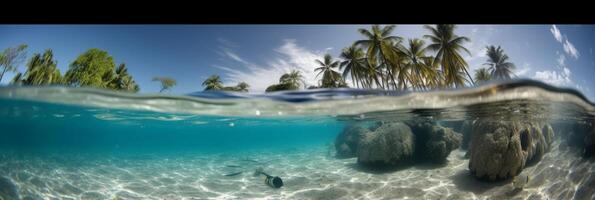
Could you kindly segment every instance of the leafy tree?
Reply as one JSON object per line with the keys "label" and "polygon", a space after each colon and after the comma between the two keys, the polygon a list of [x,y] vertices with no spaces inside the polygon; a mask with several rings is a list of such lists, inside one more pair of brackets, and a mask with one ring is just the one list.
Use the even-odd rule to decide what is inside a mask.
{"label": "leafy tree", "polygon": [[321,87],[324,88],[331,88],[344,87],[347,85],[346,84],[342,77],[340,73],[334,70],[334,69],[339,67],[340,63],[339,61],[334,61],[331,55],[327,54],[324,57],[323,61],[321,61],[317,59],[316,61],[321,66],[317,68],[313,71],[320,71],[317,75],[317,77],[322,74]]}
{"label": "leafy tree", "polygon": [[212,75],[201,84],[204,86],[205,86],[205,91],[210,90],[222,90],[224,87],[220,78],[218,75]]}
{"label": "leafy tree", "polygon": [[57,61],[53,57],[53,53],[51,49],[48,49],[42,54],[35,53],[29,61],[27,65],[27,69],[25,73],[21,75],[20,73],[15,76],[12,82],[13,84],[32,85],[45,85],[62,84],[62,78],[59,70],[57,67]]}
{"label": "leafy tree", "polygon": [[[375,73],[379,73],[378,75],[374,74],[373,77],[380,77],[380,80],[376,79],[376,85],[380,87],[389,89],[391,86],[396,89],[397,87],[396,73],[401,70],[402,67],[399,62],[400,61],[398,49],[393,47],[398,46],[402,39],[403,38],[391,35],[392,31],[397,27],[393,25],[382,27],[378,25],[373,25],[370,30],[364,29],[357,29],[366,39],[356,41],[355,44],[367,48],[367,58],[368,64],[376,69],[368,72]],[[403,74],[402,77],[406,77],[406,74]],[[406,80],[401,80],[398,82],[402,82]],[[406,84],[400,84],[404,86]]]}
{"label": "leafy tree", "polygon": [[126,65],[123,63],[116,68],[115,73],[115,77],[111,82],[110,86],[109,87],[114,89],[133,92],[138,92],[140,89],[139,85],[138,85],[130,75],[127,70]]}
{"label": "leafy tree", "polygon": [[464,72],[468,77],[471,83],[474,84],[474,82],[467,70],[468,65],[467,63],[460,54],[460,51],[464,51],[470,54],[470,53],[463,45],[464,42],[468,42],[469,38],[455,35],[454,31],[457,26],[448,24],[440,24],[435,27],[429,26],[423,26],[433,34],[429,35],[424,35],[424,37],[430,39],[431,43],[427,48],[437,53],[433,62],[439,62],[442,67],[442,72],[445,79],[445,84],[449,86],[454,85],[460,87],[464,86],[465,79],[464,76],[460,76],[460,72]]}
{"label": "leafy tree", "polygon": [[483,64],[489,66],[490,73],[492,78],[499,79],[511,79],[511,74],[514,75],[513,70],[517,67],[513,63],[508,61],[509,57],[505,54],[500,46],[496,47],[493,45],[485,47],[487,48],[486,54],[488,57],[487,63]]}
{"label": "leafy tree", "polygon": [[475,71],[475,75],[474,77],[477,82],[482,82],[489,81],[491,79],[491,75],[490,74],[486,68],[481,68],[476,70]]}
{"label": "leafy tree", "polygon": [[113,80],[117,77],[114,71],[115,65],[113,59],[107,52],[99,49],[93,48],[80,55],[70,66],[65,75],[65,82],[70,85],[75,86],[83,86],[103,88],[109,88],[113,87]]}
{"label": "leafy tree", "polygon": [[0,67],[2,68],[2,72],[0,74],[0,82],[2,81],[4,74],[8,71],[12,72],[16,72],[18,65],[24,61],[26,57],[26,51],[25,51],[27,47],[28,46],[23,44],[16,47],[11,47],[6,49],[1,53],[0,54]]}
{"label": "leafy tree", "polygon": [[166,90],[170,90],[171,88],[177,84],[176,80],[172,79],[173,78],[163,77],[155,77],[151,80],[154,81],[159,81],[161,84],[161,90],[159,91],[160,93]]}
{"label": "leafy tree", "polygon": [[239,82],[236,86],[227,86],[222,88],[221,90],[226,91],[243,92],[248,92],[249,87],[250,87],[247,83],[243,82]]}
{"label": "leafy tree", "polygon": [[286,90],[297,90],[301,88],[301,86],[305,86],[305,83],[303,79],[304,78],[300,71],[294,70],[293,69],[290,73],[286,73],[281,76],[279,80],[279,84],[274,84],[266,88],[265,92],[270,92]]}
{"label": "leafy tree", "polygon": [[236,88],[236,91],[243,92],[248,92],[249,86],[250,88],[249,84],[248,84],[244,82],[240,82],[235,88]]}
{"label": "leafy tree", "polygon": [[339,70],[343,70],[342,76],[345,80],[350,74],[353,86],[358,87],[361,85],[364,88],[370,88],[371,83],[372,79],[370,79],[368,73],[369,69],[367,63],[363,50],[355,45],[352,45],[343,49],[340,57],[344,60],[340,64]]}

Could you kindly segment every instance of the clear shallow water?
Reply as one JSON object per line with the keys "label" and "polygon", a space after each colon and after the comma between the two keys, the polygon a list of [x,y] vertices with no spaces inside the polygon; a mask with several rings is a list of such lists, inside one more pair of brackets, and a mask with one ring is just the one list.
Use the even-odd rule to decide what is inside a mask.
{"label": "clear shallow water", "polygon": [[[466,198],[489,199],[515,198],[524,199],[591,199],[594,193],[587,188],[595,188],[595,164],[592,157],[585,157],[582,147],[570,143],[566,137],[575,131],[574,124],[592,124],[594,111],[592,103],[575,91],[560,89],[534,82],[519,81],[486,85],[472,89],[422,93],[402,93],[379,91],[349,90],[297,92],[266,95],[251,95],[216,93],[196,93],[185,96],[139,95],[78,88],[0,88],[0,190],[0,196],[5,199],[115,199],[198,199],[457,199]],[[357,158],[338,159],[333,142],[346,126],[360,122],[393,122],[420,119],[429,119],[457,130],[462,121],[481,119],[500,121],[548,121],[554,126],[555,136],[551,148],[539,162],[527,166],[522,172],[532,177],[523,191],[514,191],[510,180],[491,182],[478,180],[469,173],[466,149],[456,149],[449,154],[445,163],[439,164],[422,163],[389,170],[374,170],[357,165]],[[251,172],[260,166],[269,174],[282,177],[285,184],[281,189],[270,188]],[[224,176],[235,172],[243,172],[235,176]]]}

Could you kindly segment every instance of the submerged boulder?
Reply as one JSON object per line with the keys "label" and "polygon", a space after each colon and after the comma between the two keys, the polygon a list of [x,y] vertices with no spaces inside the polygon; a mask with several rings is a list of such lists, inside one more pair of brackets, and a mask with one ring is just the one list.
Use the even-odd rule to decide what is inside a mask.
{"label": "submerged boulder", "polygon": [[460,146],[462,139],[462,135],[454,131],[450,128],[447,128],[439,126],[434,126],[430,132],[429,131],[428,140],[424,144],[424,151],[421,152],[426,160],[434,162],[442,162],[446,161],[447,157],[449,156],[450,152],[456,149]]}
{"label": "submerged boulder", "polygon": [[553,137],[553,130],[549,124],[542,124],[535,122],[528,122],[524,123],[513,121],[496,121],[488,119],[482,119],[475,122],[472,129],[472,137],[469,149],[470,158],[469,165],[469,169],[476,177],[489,180],[497,180],[506,179],[518,175],[528,162],[537,161],[549,150]]}
{"label": "submerged boulder", "polygon": [[397,122],[392,123],[384,123],[374,131],[365,133],[358,145],[357,155],[358,159],[358,163],[367,166],[397,166],[405,163],[410,162],[415,149],[415,137],[408,126],[403,123]]}
{"label": "submerged boulder", "polygon": [[595,155],[595,127],[594,127],[585,135],[584,140],[584,156],[589,157]]}
{"label": "submerged boulder", "polygon": [[348,158],[355,157],[358,148],[358,144],[365,133],[369,132],[370,130],[360,124],[352,124],[345,127],[342,132],[338,135],[335,141],[336,156],[339,158]]}
{"label": "submerged boulder", "polygon": [[410,121],[408,123],[416,137],[416,149],[415,156],[418,161],[424,161],[441,163],[445,162],[450,152],[456,149],[461,145],[462,135],[454,131],[450,128],[447,128],[437,124],[433,121],[429,120],[416,120]]}

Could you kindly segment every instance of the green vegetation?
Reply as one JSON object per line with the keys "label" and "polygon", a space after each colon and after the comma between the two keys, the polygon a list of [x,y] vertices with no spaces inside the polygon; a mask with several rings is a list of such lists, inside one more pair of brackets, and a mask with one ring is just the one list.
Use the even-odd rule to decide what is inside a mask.
{"label": "green vegetation", "polygon": [[478,82],[482,82],[489,81],[491,78],[491,76],[488,70],[489,69],[484,68],[480,68],[475,71],[475,75],[474,77],[477,83]]}
{"label": "green vegetation", "polygon": [[[333,61],[331,55],[325,55],[324,61],[315,60],[321,66],[316,69],[322,77],[320,86],[314,86],[309,88],[330,88],[339,87],[347,77],[351,77],[353,86],[359,88],[372,88],[421,91],[439,88],[458,87],[464,87],[467,83],[474,86],[475,82],[468,71],[468,64],[461,54],[465,53],[472,55],[464,46],[464,42],[470,42],[469,38],[455,34],[456,25],[441,24],[433,26],[427,25],[423,27],[430,33],[422,36],[430,42],[426,45],[426,40],[414,38],[407,40],[405,45],[403,38],[392,34],[396,26],[392,25],[386,26],[373,25],[370,29],[359,29],[358,31],[364,38],[343,49],[340,55],[341,60],[338,68],[343,71],[335,71],[338,61]],[[486,81],[490,79],[510,79],[515,66],[508,61],[508,57],[500,47],[489,46],[487,52],[489,69],[483,69],[477,70],[475,76],[478,81]]]}
{"label": "green vegetation", "polygon": [[223,87],[222,89],[223,91],[227,91],[244,92],[248,92],[249,86],[250,88],[249,84],[248,84],[244,82],[241,82],[236,85],[237,86]]}
{"label": "green vegetation", "polygon": [[322,79],[320,85],[321,88],[332,88],[347,87],[347,85],[345,81],[342,77],[340,73],[334,70],[334,69],[339,68],[340,62],[338,61],[334,61],[331,55],[327,54],[324,57],[324,61],[316,60],[316,61],[320,66],[313,71],[317,72],[315,71],[320,71],[317,75],[317,77],[321,75],[322,73]]}
{"label": "green vegetation", "polygon": [[52,50],[48,49],[42,54],[35,53],[29,61],[27,65],[27,71],[23,74],[19,73],[12,79],[11,84],[22,85],[51,85],[62,84],[62,78],[59,70],[57,67],[57,61],[54,60]]}
{"label": "green vegetation", "polygon": [[219,75],[212,75],[201,84],[204,86],[205,86],[204,91],[213,90],[221,90],[223,89],[223,85]]}
{"label": "green vegetation", "polygon": [[0,75],[0,80],[1,82],[4,75],[7,71],[13,72],[16,72],[17,70],[18,65],[26,58],[26,53],[25,51],[27,47],[28,46],[23,44],[16,47],[11,47],[6,49],[2,52],[0,54],[0,66],[2,69]]}
{"label": "green vegetation", "polygon": [[290,73],[286,73],[281,76],[279,80],[279,84],[275,84],[270,86],[266,88],[265,92],[270,92],[288,90],[297,90],[306,85],[303,78],[304,78],[300,71],[294,70],[293,69]]}
{"label": "green vegetation", "polygon": [[[324,55],[322,60],[314,60],[318,65],[315,69],[318,84],[310,86],[307,89],[348,87],[346,79],[351,77],[351,84],[357,88],[375,88],[391,90],[407,90],[422,91],[441,88],[463,87],[492,79],[509,79],[514,76],[513,70],[516,68],[500,46],[486,46],[487,68],[477,69],[473,78],[468,71],[469,66],[463,57],[463,53],[471,54],[463,45],[471,40],[467,37],[455,35],[456,25],[441,24],[433,26],[423,26],[428,33],[423,35],[423,39],[417,38],[405,39],[392,33],[397,26],[392,25],[386,26],[374,25],[369,29],[357,29],[363,37],[342,50],[337,60],[329,54]],[[25,73],[18,72],[12,79],[11,84],[18,85],[65,85],[77,87],[92,87],[134,92],[141,90],[124,63],[116,65],[113,58],[104,50],[92,48],[77,57],[70,65],[66,73],[62,77],[51,49],[33,55],[27,63]],[[17,72],[19,64],[26,59],[26,45],[20,45],[0,51],[0,82],[6,72]],[[266,92],[306,88],[303,75],[297,69],[281,76],[278,83],[266,87]],[[250,86],[243,81],[234,86],[224,86],[220,76],[212,75],[202,83],[205,91],[216,90],[225,91],[248,92]],[[166,77],[154,77],[153,81],[161,82],[161,92],[169,90],[176,85],[176,80]]]}
{"label": "green vegetation", "polygon": [[[45,50],[43,54],[35,53],[29,60],[27,64],[27,70],[23,73],[17,72],[10,83],[14,85],[27,85],[31,86],[44,85],[65,85],[77,87],[91,87],[111,89],[121,91],[138,92],[140,88],[133,78],[128,72],[126,65],[122,63],[116,68],[112,57],[105,51],[93,48],[80,55],[70,66],[67,72],[62,76],[57,66],[57,62],[53,56],[53,51],[50,49]],[[0,63],[3,68],[2,76],[7,71],[17,71],[18,63],[25,59],[25,53],[26,45],[20,45],[20,46],[6,49],[0,56]]]}
{"label": "green vegetation", "polygon": [[166,90],[171,90],[171,88],[177,84],[176,80],[173,79],[168,77],[155,77],[151,80],[154,81],[159,81],[161,84],[161,88],[159,92],[161,93],[162,92]]}
{"label": "green vegetation", "polygon": [[202,85],[205,86],[204,91],[218,91],[216,90],[223,91],[246,92],[248,92],[249,87],[250,87],[248,83],[242,82],[239,83],[235,86],[223,86],[220,76],[216,75],[212,75],[204,81],[203,81]]}
{"label": "green vegetation", "polygon": [[115,71],[115,75],[114,79],[110,82],[109,87],[110,88],[118,90],[127,91],[137,92],[141,89],[140,88],[136,83],[132,77],[128,73],[128,71],[125,64],[123,63],[117,67]]}
{"label": "green vegetation", "polygon": [[486,47],[487,50],[486,54],[488,57],[487,63],[483,64],[489,66],[490,73],[492,78],[497,79],[510,79],[513,73],[512,71],[517,67],[512,63],[508,61],[509,57],[504,53],[500,46],[496,47],[492,45]]}
{"label": "green vegetation", "polygon": [[93,48],[80,55],[70,66],[65,75],[65,83],[74,86],[84,86],[100,88],[108,88],[111,86],[111,82],[115,77],[115,65],[112,57],[105,51],[99,49]]}

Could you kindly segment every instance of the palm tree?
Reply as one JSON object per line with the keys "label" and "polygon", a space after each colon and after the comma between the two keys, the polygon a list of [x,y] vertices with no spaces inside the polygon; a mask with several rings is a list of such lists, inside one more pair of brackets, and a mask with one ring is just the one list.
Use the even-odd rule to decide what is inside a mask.
{"label": "palm tree", "polygon": [[476,81],[478,82],[482,82],[489,81],[491,79],[491,75],[490,74],[486,68],[482,68],[475,70],[475,76],[474,76]]}
{"label": "palm tree", "polygon": [[23,76],[22,78],[23,74],[19,72],[13,76],[13,78],[10,83],[12,85],[22,85],[22,81],[24,80],[22,80]]}
{"label": "palm tree", "polygon": [[271,85],[266,88],[265,92],[270,92],[286,90],[297,90],[303,85],[305,88],[305,82],[303,78],[305,78],[301,75],[300,71],[294,70],[293,69],[290,73],[286,73],[281,76],[279,80],[279,84],[275,84]]}
{"label": "palm tree", "polygon": [[222,81],[218,75],[212,75],[201,84],[204,86],[205,86],[205,91],[210,90],[219,90],[223,89]]}
{"label": "palm tree", "polygon": [[424,37],[430,39],[431,43],[427,48],[437,53],[436,54],[434,62],[440,62],[446,85],[454,85],[458,87],[464,86],[464,78],[459,75],[460,70],[467,74],[471,83],[474,84],[474,82],[467,70],[468,65],[459,52],[464,51],[471,55],[469,51],[462,44],[469,41],[469,38],[455,35],[454,33],[455,25],[445,25],[441,24],[434,27],[426,25],[425,28],[431,31],[432,35],[424,35]]}
{"label": "palm tree", "polygon": [[46,85],[57,84],[61,83],[62,79],[61,75],[57,66],[57,61],[55,61],[53,57],[53,53],[51,49],[46,49],[43,54],[34,54],[27,64],[27,68],[26,72],[22,76],[20,82],[24,85]]}
{"label": "palm tree", "polygon": [[331,55],[327,53],[324,57],[323,61],[321,61],[317,59],[316,60],[320,66],[313,71],[317,72],[315,71],[320,71],[317,75],[317,77],[322,74],[322,82],[321,86],[324,87],[337,87],[338,83],[342,81],[341,78],[341,74],[334,70],[334,69],[339,67],[340,63],[339,61],[334,61]]}
{"label": "palm tree", "polygon": [[166,90],[170,90],[171,88],[177,84],[176,80],[172,79],[173,78],[163,77],[155,77],[151,80],[154,81],[159,81],[161,84],[161,90],[159,91],[160,93]]}
{"label": "palm tree", "polygon": [[366,73],[368,72],[368,67],[365,56],[363,50],[355,45],[352,45],[348,47],[343,49],[340,57],[345,61],[341,61],[339,69],[343,71],[342,76],[345,80],[347,76],[351,75],[352,84],[357,87],[360,85],[365,88],[369,87],[369,84],[367,84],[367,77]]}
{"label": "palm tree", "polygon": [[112,84],[111,88],[113,88],[119,90],[138,92],[140,88],[129,74],[126,65],[123,63],[116,68],[115,74],[115,78],[112,80]]}
{"label": "palm tree", "polygon": [[298,89],[302,86],[306,87],[305,86],[304,76],[302,75],[300,71],[296,70],[293,70],[289,73],[283,74],[280,78],[279,83],[281,84],[285,84],[291,86],[288,88],[294,88]]}
{"label": "palm tree", "polygon": [[[367,49],[367,60],[369,65],[375,68],[377,68],[380,73],[380,77],[389,78],[392,82],[394,88],[398,88],[394,79],[394,75],[393,68],[397,66],[391,66],[391,61],[396,60],[397,54],[394,50],[393,46],[401,41],[400,37],[390,35],[396,26],[392,25],[386,26],[381,28],[379,25],[373,25],[371,30],[363,29],[357,29],[367,39],[355,41],[355,45],[360,45]],[[390,88],[388,79],[384,79],[384,80],[376,85],[382,88]],[[383,69],[387,71],[387,75],[383,75]]]}
{"label": "palm tree", "polygon": [[249,86],[250,88],[249,84],[248,84],[244,82],[240,82],[236,87],[236,90],[240,92],[248,92]]}
{"label": "palm tree", "polygon": [[407,48],[401,50],[404,54],[406,58],[406,63],[407,69],[411,71],[412,86],[416,87],[419,89],[426,89],[430,85],[435,85],[435,83],[429,83],[433,80],[439,78],[437,70],[434,66],[431,57],[426,56],[425,53],[424,41],[419,39],[409,39]]}
{"label": "palm tree", "polygon": [[22,61],[23,62],[26,58],[26,51],[27,45],[22,44],[16,47],[11,47],[6,49],[2,52],[0,52],[0,68],[1,66],[2,70],[0,73],[0,82],[1,82],[5,73],[5,72],[10,71],[15,72]]}
{"label": "palm tree", "polygon": [[505,54],[500,46],[496,47],[493,45],[486,47],[487,51],[486,54],[488,57],[487,63],[483,65],[489,65],[490,75],[491,73],[492,78],[499,79],[511,79],[511,74],[515,74],[512,72],[516,67],[512,62],[508,62],[509,57]]}

